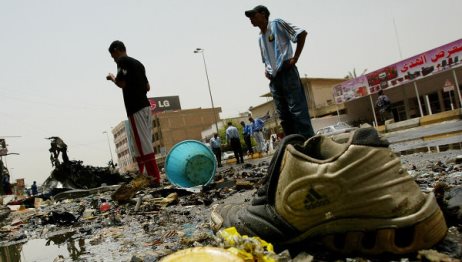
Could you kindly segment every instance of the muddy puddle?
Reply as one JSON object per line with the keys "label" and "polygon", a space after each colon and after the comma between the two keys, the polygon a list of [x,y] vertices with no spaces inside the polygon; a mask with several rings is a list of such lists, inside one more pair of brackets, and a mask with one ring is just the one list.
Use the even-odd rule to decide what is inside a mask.
{"label": "muddy puddle", "polygon": [[76,239],[71,236],[74,234],[64,234],[48,239],[35,239],[24,242],[2,247],[0,247],[0,261],[19,261],[26,262],[30,261],[39,262],[48,262],[55,258],[61,258],[66,261],[81,261],[86,252],[85,249],[88,244],[83,237]]}

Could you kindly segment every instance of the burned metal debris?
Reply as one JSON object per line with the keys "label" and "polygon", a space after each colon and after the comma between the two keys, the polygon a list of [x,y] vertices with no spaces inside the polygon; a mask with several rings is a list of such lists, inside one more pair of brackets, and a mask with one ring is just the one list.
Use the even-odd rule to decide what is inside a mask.
{"label": "burned metal debris", "polygon": [[67,146],[61,138],[56,136],[51,136],[53,137],[44,138],[50,140],[50,147],[49,151],[51,155],[50,154],[50,159],[52,166],[59,166],[61,162],[59,160],[59,156],[60,152],[61,154],[63,162],[64,163],[70,162],[67,153]]}
{"label": "burned metal debris", "polygon": [[118,173],[113,171],[108,167],[96,167],[83,165],[83,161],[68,161],[56,166],[49,177],[45,181],[42,186],[44,192],[49,192],[54,188],[58,187],[58,185],[63,188],[74,189],[85,189],[96,188],[105,185],[115,185],[120,183],[129,181],[132,178],[127,175],[121,175]]}
{"label": "burned metal debris", "polygon": [[[83,161],[70,161],[67,152],[67,146],[61,138],[54,136],[45,139],[50,140],[50,160],[54,168],[49,176],[42,185],[42,189],[43,193],[42,197],[46,199],[62,192],[74,189],[91,189],[109,185],[117,185],[121,183],[127,182],[133,179],[128,174],[122,175],[115,171],[112,165],[107,166],[109,167],[98,167],[83,165]],[[73,195],[82,197],[86,194],[92,194],[95,192],[89,191],[75,191]],[[62,161],[58,160],[61,153]]]}

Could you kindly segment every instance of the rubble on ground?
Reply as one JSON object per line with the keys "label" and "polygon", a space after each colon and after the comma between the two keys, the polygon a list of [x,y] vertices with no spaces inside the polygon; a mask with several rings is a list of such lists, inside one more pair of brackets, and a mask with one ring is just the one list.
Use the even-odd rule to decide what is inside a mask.
{"label": "rubble on ground", "polygon": [[[50,243],[68,246],[72,260],[123,261],[156,261],[174,252],[194,247],[209,247],[232,248],[230,244],[222,234],[215,234],[209,226],[209,218],[212,204],[249,201],[254,193],[261,185],[261,180],[267,172],[270,157],[241,165],[226,165],[218,170],[214,182],[197,190],[185,188],[177,188],[165,182],[162,187],[151,187],[147,180],[133,180],[124,187],[99,185],[95,188],[66,190],[47,199],[35,198],[32,207],[25,208],[24,204],[17,206],[9,214],[3,213],[4,205],[0,210],[0,215],[5,216],[0,225],[0,249],[14,245],[19,245],[35,239],[45,239]],[[315,243],[302,249],[281,250],[274,246],[274,252],[264,251],[256,253],[256,257],[266,255],[275,261],[367,261],[392,260],[410,261],[414,260],[437,261],[455,261],[462,258],[462,168],[457,159],[457,155],[449,159],[438,159],[417,154],[410,156],[403,156],[402,161],[424,192],[434,191],[449,226],[448,236],[431,250],[423,250],[418,253],[399,258],[378,257],[378,258],[344,257],[332,253]],[[243,255],[249,255],[249,250],[236,245],[234,252]],[[272,244],[251,240],[255,244]],[[79,243],[79,248],[75,247],[75,243]]]}

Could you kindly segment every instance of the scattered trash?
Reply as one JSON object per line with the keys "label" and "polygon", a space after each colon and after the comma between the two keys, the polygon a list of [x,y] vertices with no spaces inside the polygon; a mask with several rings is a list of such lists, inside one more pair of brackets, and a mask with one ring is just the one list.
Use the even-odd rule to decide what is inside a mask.
{"label": "scattered trash", "polygon": [[235,185],[237,190],[245,189],[248,190],[253,188],[254,183],[251,182],[246,180],[238,179],[236,181],[236,185]]}
{"label": "scattered trash", "polygon": [[422,250],[418,252],[417,259],[422,260],[420,261],[437,262],[449,262],[456,261],[458,260],[452,259],[448,256],[448,255],[440,253],[435,250]]}
{"label": "scattered trash", "polygon": [[[292,261],[293,262],[312,262],[314,259],[315,258],[311,255],[305,252],[302,252],[298,254]],[[290,256],[289,257],[290,259]]]}
{"label": "scattered trash", "polygon": [[230,252],[241,257],[245,261],[263,261],[265,262],[278,261],[277,253],[274,253],[273,245],[263,240],[258,237],[249,237],[245,235],[241,236],[237,231],[235,227],[229,227],[221,230],[217,232],[217,236],[223,241],[223,246]]}
{"label": "scattered trash", "polygon": [[96,211],[97,210],[89,208],[91,209],[85,209],[82,215],[82,219],[83,219],[87,220],[96,218],[95,215]]}
{"label": "scattered trash", "polygon": [[[123,176],[126,181],[126,185],[103,185],[92,188],[63,188],[53,187],[48,194],[36,196],[28,209],[25,204],[18,205],[0,206],[0,216],[4,216],[0,226],[0,253],[5,252],[2,248],[16,244],[19,250],[16,254],[27,253],[26,243],[32,243],[36,240],[47,240],[48,245],[60,245],[63,251],[61,259],[65,261],[141,261],[165,261],[170,255],[181,254],[192,248],[217,249],[242,261],[244,257],[254,259],[249,261],[368,261],[368,258],[344,258],[326,251],[322,246],[315,245],[306,247],[300,250],[284,250],[280,252],[277,246],[271,249],[271,244],[255,238],[246,238],[235,232],[227,232],[227,239],[234,241],[234,245],[225,245],[225,239],[214,234],[209,225],[211,205],[218,203],[250,200],[256,189],[262,186],[261,180],[265,175],[269,166],[269,160],[264,158],[238,166],[225,166],[218,171],[209,184],[196,187],[181,188],[166,182],[162,187],[154,188],[149,186],[149,178],[132,175]],[[440,205],[447,205],[444,210],[446,219],[452,214],[451,226],[445,240],[432,248],[442,255],[439,259],[446,259],[445,254],[452,259],[462,259],[462,237],[461,220],[456,215],[461,211],[457,207],[461,173],[457,169],[457,165],[446,162],[438,163],[434,159],[417,162],[412,157],[419,159],[421,155],[411,156],[410,161],[416,167],[412,176],[419,184],[429,192],[434,191]],[[422,260],[432,261],[431,254],[424,251],[421,255]],[[116,192],[124,196],[124,200],[120,202],[114,199]],[[434,165],[446,167],[435,173]],[[185,258],[193,262],[191,253]],[[379,256],[371,261],[386,259]],[[213,261],[227,261],[223,257]],[[203,257],[198,261],[207,261]],[[403,257],[400,261],[409,261]],[[54,255],[48,259],[53,261]],[[224,248],[230,248],[233,253]]]}
{"label": "scattered trash", "polygon": [[110,210],[111,206],[108,202],[105,202],[107,201],[103,199],[101,204],[100,205],[99,210],[102,212],[106,212]]}
{"label": "scattered trash", "polygon": [[115,193],[111,196],[114,201],[119,201],[117,202],[123,203],[131,199],[135,196],[136,192],[149,186],[151,181],[151,178],[145,175],[137,175],[135,178],[128,183],[123,185],[114,192]]}
{"label": "scattered trash", "polygon": [[178,203],[178,194],[176,193],[171,193],[166,197],[160,200],[159,203],[162,207],[165,207],[173,203]]}
{"label": "scattered trash", "polygon": [[78,215],[76,216],[68,212],[62,212],[52,211],[48,214],[42,219],[42,225],[51,224],[55,224],[61,226],[66,226],[75,224],[77,222],[84,212],[85,208],[81,207]]}
{"label": "scattered trash", "polygon": [[7,217],[8,217],[9,213],[10,215],[11,209],[5,206],[0,206],[0,222]]}
{"label": "scattered trash", "polygon": [[226,262],[244,262],[245,260],[238,256],[230,252],[220,248],[214,247],[195,247],[178,251],[165,257],[160,260],[162,262],[211,262],[215,261]]}

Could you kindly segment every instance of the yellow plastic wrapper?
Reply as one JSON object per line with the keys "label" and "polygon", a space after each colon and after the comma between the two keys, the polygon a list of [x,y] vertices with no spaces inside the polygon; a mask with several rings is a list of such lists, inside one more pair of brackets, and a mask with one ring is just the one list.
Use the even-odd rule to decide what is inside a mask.
{"label": "yellow plastic wrapper", "polygon": [[218,232],[217,235],[223,242],[225,248],[230,252],[237,255],[246,261],[251,262],[257,261],[258,262],[273,262],[277,261],[277,254],[274,253],[274,249],[272,244],[265,241],[258,237],[250,237],[246,235],[241,236],[234,226],[229,228],[223,229]]}

